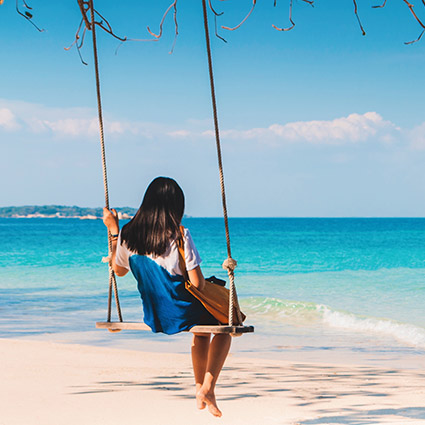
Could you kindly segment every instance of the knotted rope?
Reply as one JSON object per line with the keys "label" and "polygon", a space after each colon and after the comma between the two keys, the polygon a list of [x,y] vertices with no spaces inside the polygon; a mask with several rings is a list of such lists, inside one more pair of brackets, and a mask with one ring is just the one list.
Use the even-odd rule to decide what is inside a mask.
{"label": "knotted rope", "polygon": [[[78,1],[87,29],[92,31],[92,39],[94,59],[97,99],[98,115],[100,138],[102,165],[105,200],[105,207],[109,209],[109,196],[107,176],[106,156],[105,152],[104,131],[102,105],[101,100],[100,81],[98,60],[97,43],[96,38],[94,10],[93,0],[84,1],[82,0],[78,0]],[[119,321],[123,322],[121,311],[115,274],[109,261],[109,281],[108,304],[108,310],[107,321],[111,322],[112,289],[114,291]],[[111,258],[112,250],[112,241],[110,232],[108,230],[108,257]],[[88,20],[87,13],[90,9],[90,21]]]}
{"label": "knotted rope", "polygon": [[[234,270],[237,264],[237,262],[232,258],[231,253],[230,237],[229,233],[228,218],[223,169],[221,149],[216,100],[213,72],[212,58],[210,42],[210,38],[208,24],[206,0],[202,0],[206,44],[207,52],[211,94],[216,143],[217,155],[219,170],[220,184],[222,199],[223,214],[225,227],[227,250],[228,257],[223,263],[223,268],[227,270],[229,278],[229,289],[230,293],[229,300],[229,326],[233,326],[235,321],[233,316],[234,306],[238,305],[237,295],[234,280]],[[238,317],[236,318],[237,324],[242,324],[242,319],[238,308]]]}

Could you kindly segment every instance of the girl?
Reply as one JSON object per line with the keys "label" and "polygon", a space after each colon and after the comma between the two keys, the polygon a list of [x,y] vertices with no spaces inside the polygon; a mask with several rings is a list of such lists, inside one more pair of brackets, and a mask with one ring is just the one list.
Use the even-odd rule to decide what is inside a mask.
{"label": "girl", "polygon": [[[205,282],[200,266],[201,261],[188,229],[179,230],[184,211],[184,194],[176,181],[170,178],[158,177],[152,181],[147,189],[140,207],[133,219],[120,230],[117,211],[105,208],[103,220],[112,237],[112,246],[111,265],[117,276],[124,276],[130,269],[136,278],[143,303],[145,323],[151,327],[153,331],[174,334],[200,324],[218,324],[216,319],[204,308],[202,304],[185,289],[183,273],[179,265],[179,257],[178,244],[183,242],[186,268],[190,282],[202,292]],[[217,417],[223,415],[216,404],[215,393],[215,385],[230,348],[231,336],[226,334],[216,334],[210,342],[210,334],[194,334],[192,345],[192,361],[195,379],[197,407],[203,410],[207,405],[210,412]]]}

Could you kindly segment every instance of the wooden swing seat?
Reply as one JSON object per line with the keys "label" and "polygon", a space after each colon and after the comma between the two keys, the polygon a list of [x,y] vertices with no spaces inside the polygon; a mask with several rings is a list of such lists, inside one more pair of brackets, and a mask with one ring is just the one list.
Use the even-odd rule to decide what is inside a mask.
{"label": "wooden swing seat", "polygon": [[[208,334],[212,333],[217,334],[237,334],[250,333],[254,332],[254,326],[237,326],[219,325],[215,326],[207,325],[198,325],[191,328],[188,332],[197,333],[203,333]],[[150,331],[151,329],[149,326],[142,322],[96,322],[96,328],[103,329],[107,329],[111,331],[130,330],[135,330]]]}

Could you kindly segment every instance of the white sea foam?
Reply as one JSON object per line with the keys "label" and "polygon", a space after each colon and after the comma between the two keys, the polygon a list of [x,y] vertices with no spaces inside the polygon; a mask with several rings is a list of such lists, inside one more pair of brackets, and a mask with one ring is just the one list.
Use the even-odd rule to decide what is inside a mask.
{"label": "white sea foam", "polygon": [[262,316],[267,319],[281,321],[292,324],[294,323],[301,324],[317,323],[321,316],[321,312],[317,308],[317,304],[309,302],[291,301],[268,297],[264,298],[260,297],[253,297],[242,301],[244,309],[253,314]]}
{"label": "white sea foam", "polygon": [[425,349],[425,328],[406,323],[402,323],[388,318],[378,318],[358,315],[353,313],[335,310],[325,305],[308,302],[283,300],[282,299],[272,298],[253,297],[242,301],[242,307],[248,314],[261,317],[267,320],[278,321],[290,325],[294,324],[307,326],[310,325],[318,325],[355,332],[393,338],[401,343],[418,348]]}
{"label": "white sea foam", "polygon": [[351,313],[347,313],[333,310],[326,306],[318,304],[317,308],[322,314],[323,323],[331,327],[366,333],[374,333],[383,336],[392,337],[400,342],[420,348],[425,348],[425,329],[411,324],[397,322],[393,320],[385,318],[376,318],[359,316]]}

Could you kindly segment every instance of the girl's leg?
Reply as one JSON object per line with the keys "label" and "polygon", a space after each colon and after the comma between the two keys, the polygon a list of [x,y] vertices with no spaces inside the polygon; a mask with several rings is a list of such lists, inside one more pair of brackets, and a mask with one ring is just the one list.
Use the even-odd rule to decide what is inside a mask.
{"label": "girl's leg", "polygon": [[[192,361],[193,367],[196,386],[196,393],[197,395],[202,386],[207,368],[209,347],[210,347],[210,334],[194,334],[193,339],[191,351],[192,353]],[[197,407],[200,409],[204,409],[206,405],[205,401],[201,400],[197,396]]]}
{"label": "girl's leg", "polygon": [[[209,411],[215,416],[221,416],[222,414],[217,405],[215,398],[215,387],[220,371],[221,371],[230,348],[231,342],[231,336],[227,334],[216,334],[212,340],[208,352],[208,359],[206,365],[206,369],[201,388],[197,392],[197,398],[198,408],[202,403],[203,406],[208,405]],[[197,384],[198,386],[198,380],[196,380]]]}

